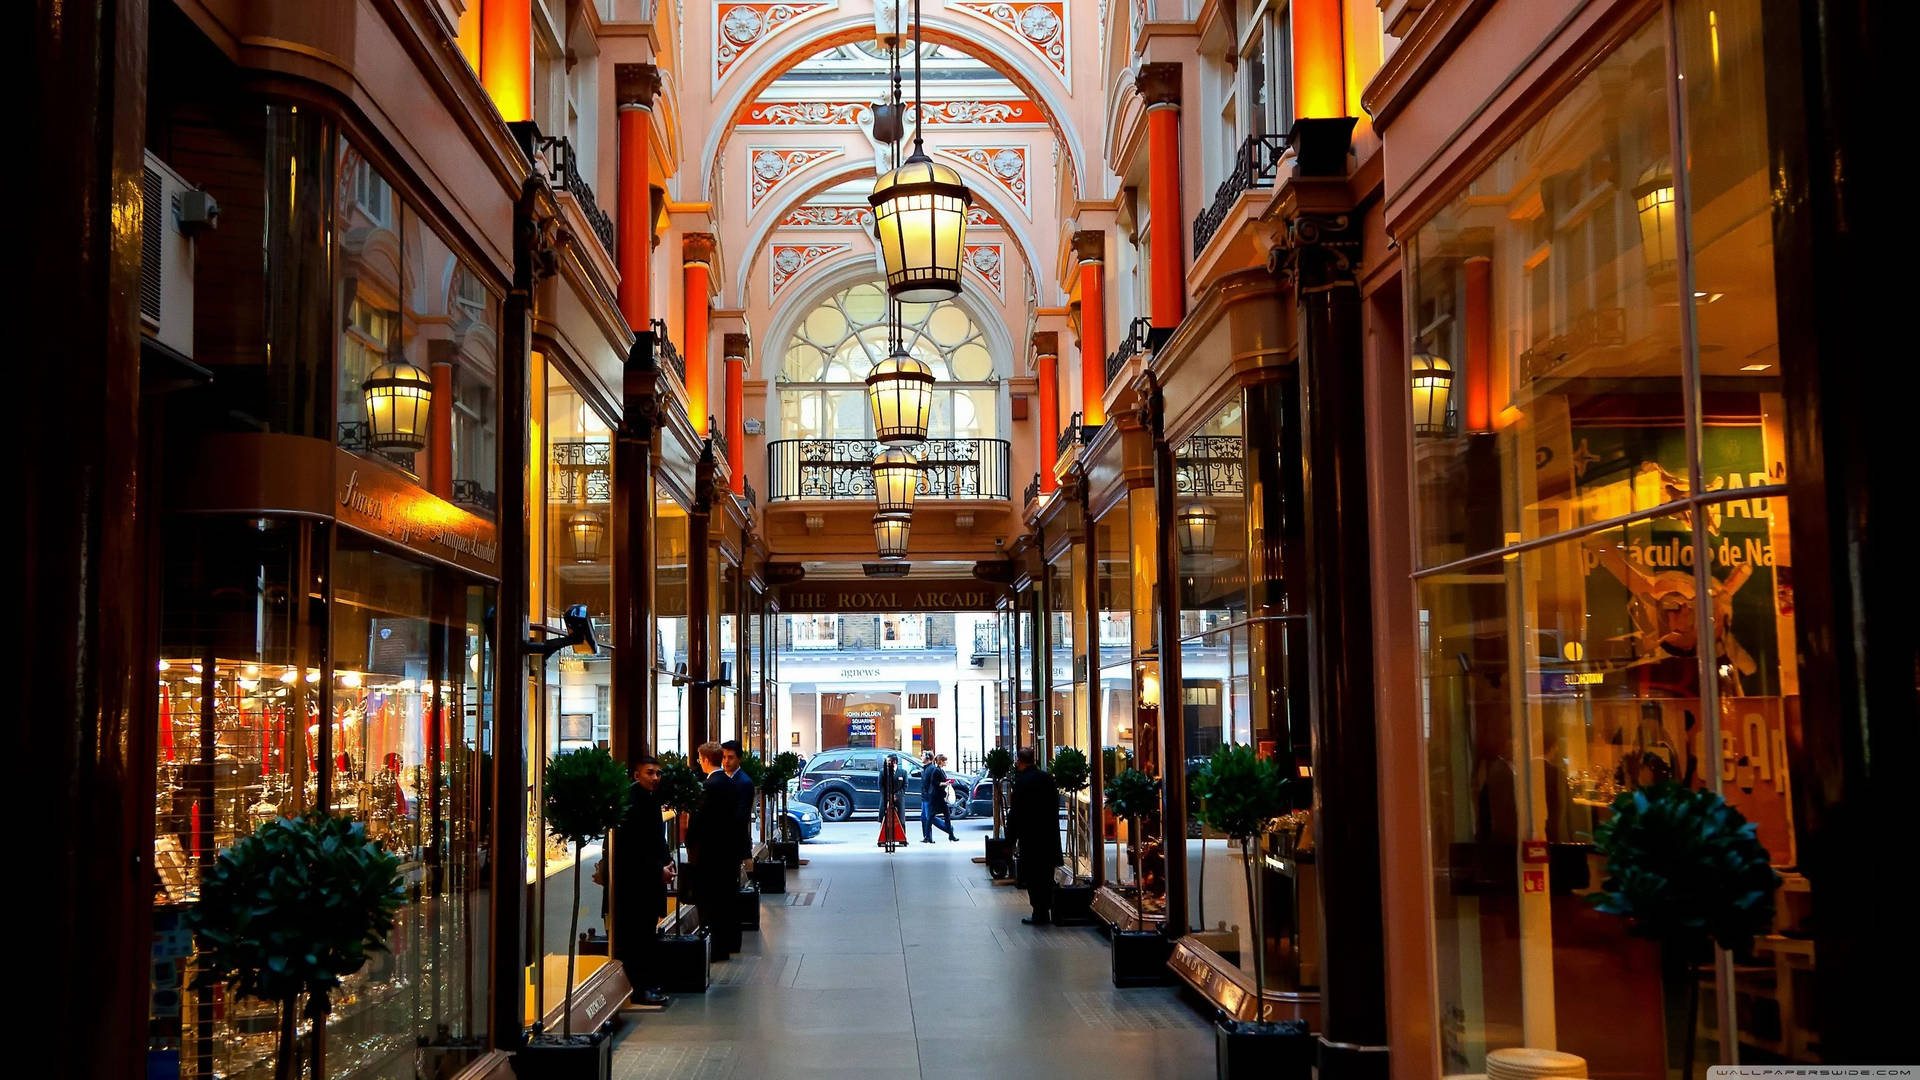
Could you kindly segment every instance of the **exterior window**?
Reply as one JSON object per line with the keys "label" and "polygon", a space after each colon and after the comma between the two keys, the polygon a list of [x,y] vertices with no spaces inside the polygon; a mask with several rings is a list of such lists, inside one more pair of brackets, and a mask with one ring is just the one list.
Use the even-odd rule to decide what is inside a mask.
{"label": "exterior window", "polygon": [[391,227],[394,221],[392,189],[385,180],[366,159],[355,153],[352,158],[351,185],[354,206],[374,224]]}
{"label": "exterior window", "polygon": [[1292,124],[1289,11],[1280,0],[1258,0],[1252,4],[1243,1],[1240,25],[1243,29],[1238,45],[1239,73],[1236,108],[1227,121],[1236,127],[1240,141],[1269,134],[1284,135]]}
{"label": "exterior window", "polygon": [[912,614],[908,615],[887,615],[882,617],[880,647],[884,649],[926,649],[926,619],[924,615]]}
{"label": "exterior window", "polygon": [[839,619],[834,615],[796,615],[790,617],[790,632],[793,649],[833,649],[839,646]]}
{"label": "exterior window", "polygon": [[907,708],[915,710],[928,710],[938,708],[940,696],[936,693],[909,693],[907,697]]}

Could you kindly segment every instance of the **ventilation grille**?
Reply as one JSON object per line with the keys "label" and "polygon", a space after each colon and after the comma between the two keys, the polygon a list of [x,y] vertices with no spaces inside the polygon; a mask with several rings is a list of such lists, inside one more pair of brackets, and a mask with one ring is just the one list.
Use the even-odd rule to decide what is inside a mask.
{"label": "ventilation grille", "polygon": [[143,223],[140,307],[143,320],[154,327],[158,326],[162,311],[162,270],[161,263],[164,222],[162,211],[164,196],[163,178],[157,170],[149,166],[143,170]]}

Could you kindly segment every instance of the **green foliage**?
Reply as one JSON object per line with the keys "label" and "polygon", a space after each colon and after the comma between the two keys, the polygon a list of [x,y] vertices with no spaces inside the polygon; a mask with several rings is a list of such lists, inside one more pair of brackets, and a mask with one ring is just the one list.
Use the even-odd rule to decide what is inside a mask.
{"label": "green foliage", "polygon": [[581,844],[604,836],[625,818],[628,803],[629,779],[625,771],[606,750],[598,747],[585,747],[555,754],[546,765],[542,793],[542,812],[549,832],[571,844]]}
{"label": "green foliage", "polygon": [[383,950],[405,893],[397,858],[366,837],[365,824],[313,810],[299,817],[273,819],[222,853],[202,881],[199,899],[184,916],[199,944],[197,987],[229,982],[240,994],[267,1001],[288,1003],[304,991],[327,993],[364,965],[370,953]]}
{"label": "green foliage", "polygon": [[796,753],[789,751],[784,751],[774,756],[771,767],[780,774],[782,787],[787,782],[798,776],[802,767],[800,758]]}
{"label": "green foliage", "polygon": [[1202,817],[1209,827],[1233,839],[1242,841],[1263,835],[1274,828],[1276,820],[1289,810],[1286,785],[1273,759],[1261,759],[1250,746],[1227,744],[1216,749],[1204,773]]}
{"label": "green foliage", "polygon": [[1157,812],[1159,805],[1161,781],[1133,768],[1129,768],[1110,779],[1103,791],[1106,804],[1116,816],[1126,819],[1138,819],[1150,817]]}
{"label": "green foliage", "polygon": [[691,811],[698,806],[703,796],[703,775],[682,755],[670,751],[660,754],[658,759],[662,772],[662,779],[657,791],[663,806],[668,809],[678,811]]}
{"label": "green foliage", "polygon": [[1669,781],[1620,794],[1593,833],[1596,850],[1606,858],[1607,876],[1592,901],[1599,910],[1626,918],[1634,935],[1672,943],[1684,943],[1706,935],[1731,952],[1746,953],[1755,935],[1771,926],[1779,877],[1771,867],[1767,851],[1756,838],[1756,826],[1716,794]]}
{"label": "green foliage", "polygon": [[1209,797],[1212,774],[1210,760],[1193,769],[1187,776],[1187,798],[1189,814],[1196,820],[1205,821],[1203,805]]}
{"label": "green foliage", "polygon": [[1051,762],[1049,771],[1060,791],[1071,794],[1084,790],[1090,783],[1090,772],[1088,759],[1082,751],[1072,747],[1063,747],[1057,750]]}
{"label": "green foliage", "polygon": [[1013,765],[1013,754],[1004,747],[997,747],[987,752],[984,763],[987,774],[994,780],[1001,780],[1011,772]]}
{"label": "green foliage", "polygon": [[1135,757],[1131,750],[1125,747],[1108,746],[1103,749],[1103,776],[1114,777],[1133,767]]}
{"label": "green foliage", "polygon": [[740,770],[746,774],[756,791],[766,790],[761,786],[770,769],[757,753],[749,752],[741,758]]}

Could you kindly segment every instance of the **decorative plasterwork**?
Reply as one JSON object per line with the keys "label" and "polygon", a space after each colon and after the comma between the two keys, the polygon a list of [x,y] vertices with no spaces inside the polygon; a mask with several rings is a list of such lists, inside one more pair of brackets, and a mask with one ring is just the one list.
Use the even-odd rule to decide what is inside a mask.
{"label": "decorative plasterwork", "polygon": [[1064,1],[1008,3],[977,0],[950,0],[947,7],[997,24],[1040,57],[1065,80],[1069,64],[1069,47],[1067,5]]}
{"label": "decorative plasterwork", "polygon": [[974,203],[968,209],[966,217],[967,228],[1004,228],[1004,223],[1000,221],[991,209],[980,203]]}
{"label": "decorative plasterwork", "polygon": [[[747,127],[819,126],[824,127],[866,127],[872,123],[870,103],[849,101],[758,101],[749,106],[738,126]],[[928,127],[970,124],[1002,126],[1045,126],[1046,120],[1039,107],[1026,99],[958,99],[926,102]],[[909,105],[907,124],[910,129],[914,122],[913,107]]]}
{"label": "decorative plasterwork", "polygon": [[800,3],[720,3],[715,5],[714,38],[716,50],[713,80],[716,89],[730,69],[797,19],[837,7],[835,0],[824,2]]}
{"label": "decorative plasterwork", "polygon": [[818,161],[842,155],[844,151],[839,148],[810,148],[748,147],[747,155],[751,184],[749,195],[749,211],[750,215],[777,188],[806,166]]}
{"label": "decorative plasterwork", "polygon": [[978,146],[974,147],[937,147],[936,152],[964,161],[985,173],[1017,199],[1021,209],[1031,217],[1028,178],[1028,149],[1023,146]]}
{"label": "decorative plasterwork", "polygon": [[850,244],[817,244],[797,245],[777,244],[772,246],[769,259],[770,277],[770,297],[777,296],[784,287],[808,268],[836,255],[853,250]]}
{"label": "decorative plasterwork", "polygon": [[964,250],[964,265],[989,283],[998,297],[1004,300],[1004,248],[1000,243],[985,244],[966,244]]}
{"label": "decorative plasterwork", "polygon": [[807,205],[795,208],[779,221],[777,228],[857,228],[864,232],[871,230],[874,222],[870,206],[847,204],[843,205]]}

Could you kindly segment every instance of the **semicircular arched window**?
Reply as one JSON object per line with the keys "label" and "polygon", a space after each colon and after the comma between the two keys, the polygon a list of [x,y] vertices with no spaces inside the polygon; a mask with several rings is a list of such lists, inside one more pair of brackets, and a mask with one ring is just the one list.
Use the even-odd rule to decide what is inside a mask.
{"label": "semicircular arched window", "polygon": [[[867,372],[890,352],[886,294],[880,283],[857,284],[822,300],[798,325],[789,340],[778,371],[781,438],[871,438],[874,431],[863,385]],[[928,435],[934,438],[997,438],[999,377],[983,331],[968,313],[952,300],[933,304],[903,304],[901,314],[906,350],[930,366],[937,378]]]}

